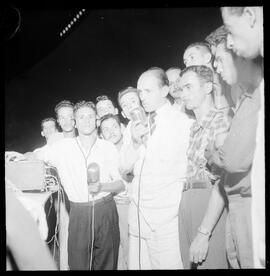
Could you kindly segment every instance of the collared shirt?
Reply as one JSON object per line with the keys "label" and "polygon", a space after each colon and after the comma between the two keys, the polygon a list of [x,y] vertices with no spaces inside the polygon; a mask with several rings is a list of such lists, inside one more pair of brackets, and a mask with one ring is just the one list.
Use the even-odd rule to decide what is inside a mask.
{"label": "collared shirt", "polygon": [[[138,203],[138,190],[140,186],[140,206],[143,216],[152,226],[159,226],[169,221],[177,215],[184,179],[185,181],[187,163],[186,152],[188,145],[190,128],[194,120],[189,118],[183,113],[176,111],[170,103],[165,103],[161,108],[157,110],[155,120],[156,128],[152,135],[147,138],[146,147],[142,144],[137,151],[131,146],[129,151],[125,152],[124,147],[121,156],[121,167],[129,167],[129,163],[133,163],[133,168],[134,178],[132,182],[131,195],[131,201]],[[131,230],[137,227],[137,223],[136,212],[130,212],[129,221]]]}
{"label": "collared shirt", "polygon": [[206,181],[208,182],[215,179],[215,175],[210,172],[206,166],[207,162],[206,158],[204,156],[204,152],[208,145],[214,144],[216,139],[217,135],[229,132],[230,123],[228,118],[223,112],[213,108],[209,110],[209,111],[201,121],[202,122],[195,121],[191,127],[189,145],[187,152],[188,163],[187,170],[187,180],[191,182],[196,181]]}
{"label": "collared shirt", "polygon": [[250,174],[255,146],[255,142],[257,122],[258,112],[260,104],[259,89],[255,90],[251,88],[243,94],[237,111],[233,118],[229,132],[221,148],[213,154],[212,161],[217,164],[221,163],[221,166],[228,172],[226,181],[225,182],[225,189],[228,196],[236,194],[240,194],[242,196],[251,196],[251,176]]}
{"label": "collared shirt", "polygon": [[48,148],[43,160],[48,162],[57,168],[61,181],[69,199],[74,202],[87,202],[88,200],[98,199],[109,194],[108,192],[101,192],[94,196],[90,195],[88,196],[87,173],[87,167],[90,163],[94,162],[98,164],[100,168],[100,182],[112,182],[121,179],[118,169],[118,160],[116,157],[118,153],[116,147],[110,142],[97,138],[89,153],[86,153],[83,149],[78,138],[66,138],[56,142]]}

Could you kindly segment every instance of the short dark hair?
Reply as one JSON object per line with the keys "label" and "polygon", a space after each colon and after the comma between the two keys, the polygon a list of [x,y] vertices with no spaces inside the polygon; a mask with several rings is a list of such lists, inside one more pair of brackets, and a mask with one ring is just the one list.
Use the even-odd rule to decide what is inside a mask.
{"label": "short dark hair", "polygon": [[121,107],[120,100],[122,97],[123,96],[129,93],[134,93],[138,95],[138,97],[139,99],[139,94],[138,94],[139,90],[136,88],[134,88],[130,86],[128,87],[127,87],[123,89],[118,92],[118,98],[117,98],[119,106]]}
{"label": "short dark hair", "polygon": [[121,125],[121,123],[118,115],[109,114],[105,114],[107,115],[102,116],[100,120],[99,127],[101,132],[101,126],[103,122],[111,118],[115,120],[116,120],[120,127]]}
{"label": "short dark hair", "polygon": [[186,48],[184,52],[191,48],[195,47],[196,48],[205,48],[211,55],[211,50],[208,44],[202,41],[197,41],[199,42],[195,42],[191,44]]}
{"label": "short dark hair", "polygon": [[41,128],[43,131],[43,127],[44,123],[51,121],[54,122],[56,129],[57,127],[56,121],[53,117],[49,117],[44,119],[41,121]]}
{"label": "short dark hair", "polygon": [[73,109],[74,111],[74,104],[68,100],[63,100],[61,101],[56,105],[54,111],[55,111],[57,118],[58,116],[58,110],[63,107],[69,107]]}
{"label": "short dark hair", "polygon": [[107,100],[112,102],[113,106],[114,106],[113,100],[108,96],[106,95],[99,95],[101,96],[97,96],[96,100],[96,104],[101,101],[103,101]]}
{"label": "short dark hair", "polygon": [[205,38],[205,41],[211,46],[216,46],[221,43],[225,42],[228,34],[228,32],[225,26],[223,25],[222,25],[211,33]]}
{"label": "short dark hair", "polygon": [[82,100],[84,101],[80,101],[75,104],[74,109],[74,114],[76,114],[76,113],[80,108],[85,107],[90,107],[96,114],[96,109],[95,104],[91,101],[86,101]]}
{"label": "short dark hair", "polygon": [[162,68],[158,67],[151,67],[146,71],[144,73],[151,71],[156,71],[156,76],[160,82],[161,87],[165,86],[165,85],[169,86],[169,81],[166,73]]}
{"label": "short dark hair", "polygon": [[222,10],[227,9],[229,13],[229,14],[233,15],[240,16],[243,14],[244,10],[245,7],[221,7],[221,11],[224,11]]}
{"label": "short dark hair", "polygon": [[192,65],[194,66],[189,66],[184,69],[180,74],[180,78],[181,77],[186,73],[189,72],[193,72],[197,74],[200,78],[206,82],[213,82],[213,71],[209,67],[202,65]]}

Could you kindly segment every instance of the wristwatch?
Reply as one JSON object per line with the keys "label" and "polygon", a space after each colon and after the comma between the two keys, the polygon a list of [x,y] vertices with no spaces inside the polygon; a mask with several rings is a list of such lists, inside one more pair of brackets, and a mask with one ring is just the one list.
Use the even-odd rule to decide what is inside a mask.
{"label": "wristwatch", "polygon": [[198,232],[206,236],[210,237],[211,236],[211,232],[207,230],[207,229],[200,226],[198,229]]}

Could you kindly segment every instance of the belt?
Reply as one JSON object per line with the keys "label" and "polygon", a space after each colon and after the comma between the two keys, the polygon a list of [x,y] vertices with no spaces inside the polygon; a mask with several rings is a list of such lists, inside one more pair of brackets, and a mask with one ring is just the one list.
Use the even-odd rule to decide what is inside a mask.
{"label": "belt", "polygon": [[79,206],[77,205],[84,206],[93,206],[93,202],[96,206],[98,204],[100,205],[110,201],[114,199],[113,198],[112,194],[110,194],[108,195],[103,197],[95,200],[92,200],[88,202],[75,202],[69,201],[73,204]]}
{"label": "belt", "polygon": [[184,192],[190,189],[201,189],[212,188],[213,185],[209,182],[205,181],[195,181],[193,182],[186,182],[184,183],[183,192]]}
{"label": "belt", "polygon": [[93,200],[89,201],[92,206],[94,202],[95,206],[96,204],[103,203],[110,201],[113,199],[113,196],[110,194],[108,195],[96,200]]}

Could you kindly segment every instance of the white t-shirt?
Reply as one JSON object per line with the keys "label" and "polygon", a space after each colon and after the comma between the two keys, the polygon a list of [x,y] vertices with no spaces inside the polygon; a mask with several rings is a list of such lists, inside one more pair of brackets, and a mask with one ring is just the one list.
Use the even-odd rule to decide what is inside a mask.
{"label": "white t-shirt", "polygon": [[62,184],[70,201],[77,202],[87,202],[88,200],[98,199],[109,194],[109,192],[101,192],[93,197],[90,193],[88,199],[87,171],[87,167],[90,163],[94,162],[98,164],[100,168],[100,182],[112,182],[121,179],[118,169],[119,166],[117,157],[118,153],[116,148],[112,143],[98,138],[92,148],[89,154],[83,151],[83,149],[78,138],[66,138],[52,144],[52,145],[47,148],[43,160],[48,162],[57,168]]}

